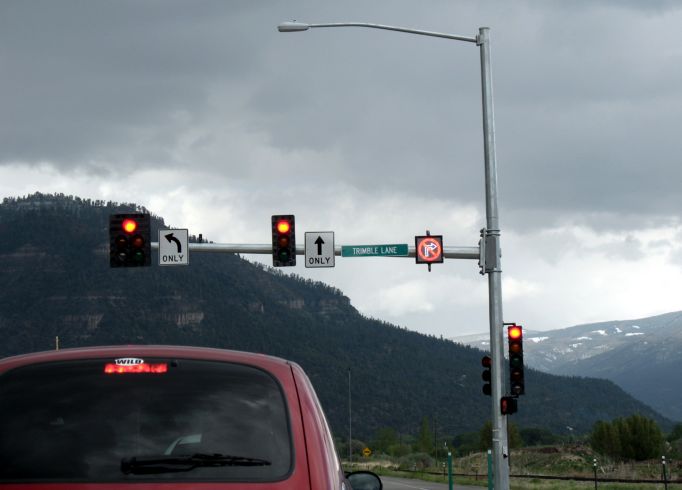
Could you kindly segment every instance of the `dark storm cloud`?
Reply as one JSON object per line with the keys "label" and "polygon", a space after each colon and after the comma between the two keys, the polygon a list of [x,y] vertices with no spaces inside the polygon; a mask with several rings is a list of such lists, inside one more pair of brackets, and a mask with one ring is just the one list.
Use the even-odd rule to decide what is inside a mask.
{"label": "dark storm cloud", "polygon": [[621,221],[606,221],[601,227],[634,226],[644,216],[659,220],[666,215],[680,216],[681,200],[677,183],[682,176],[678,164],[682,144],[676,135],[682,101],[682,59],[677,31],[664,29],[674,21],[648,11],[646,16],[622,7],[598,11],[593,7],[569,10],[564,4],[563,11],[549,12],[510,51],[503,46],[498,72],[498,125],[501,179],[505,184],[504,197],[523,222],[524,210],[548,210],[544,223],[551,222],[559,213],[579,216],[622,213]]}
{"label": "dark storm cloud", "polygon": [[[367,21],[475,36],[479,25],[491,26],[502,219],[518,227],[555,222],[568,215],[597,216],[623,212],[640,220],[679,216],[682,142],[677,135],[682,108],[682,38],[667,20],[680,12],[671,2],[444,2],[354,2],[150,1],[125,2],[4,2],[0,7],[1,96],[0,162],[51,162],[59,167],[101,171],[109,161],[128,167],[190,165],[247,179],[264,179],[268,161],[253,165],[249,149],[235,150],[228,142],[249,136],[287,157],[303,150],[337,158],[309,162],[294,175],[298,181],[343,181],[355,187],[445,198],[482,206],[483,179],[479,55],[474,45],[364,29],[329,29],[284,35],[275,30],[278,22],[295,18],[309,22]],[[204,153],[178,154],[181,139],[193,132]]]}
{"label": "dark storm cloud", "polygon": [[[122,159],[146,137],[159,138],[156,158],[164,158],[163,147],[174,131],[183,129],[173,119],[173,114],[185,112],[191,117],[200,117],[207,109],[207,95],[210,85],[230,76],[231,72],[245,72],[257,60],[242,53],[242,47],[225,39],[225,28],[231,28],[235,38],[245,29],[229,17],[214,17],[218,4],[206,2],[103,2],[44,1],[40,2],[4,2],[0,19],[0,49],[2,53],[3,106],[2,161],[34,162],[44,160],[67,166],[111,155]],[[240,15],[239,2],[231,2],[230,12]],[[164,137],[163,128],[170,128],[171,135]]]}

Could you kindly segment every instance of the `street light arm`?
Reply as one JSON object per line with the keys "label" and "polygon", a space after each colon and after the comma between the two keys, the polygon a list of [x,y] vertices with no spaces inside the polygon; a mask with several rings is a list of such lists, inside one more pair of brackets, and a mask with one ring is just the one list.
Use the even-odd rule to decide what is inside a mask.
{"label": "street light arm", "polygon": [[354,22],[338,23],[310,24],[293,21],[291,22],[285,22],[278,25],[279,32],[298,32],[307,30],[311,28],[340,27],[363,27],[388,30],[434,37],[477,43],[479,39],[471,37],[420,30],[378,24]]}

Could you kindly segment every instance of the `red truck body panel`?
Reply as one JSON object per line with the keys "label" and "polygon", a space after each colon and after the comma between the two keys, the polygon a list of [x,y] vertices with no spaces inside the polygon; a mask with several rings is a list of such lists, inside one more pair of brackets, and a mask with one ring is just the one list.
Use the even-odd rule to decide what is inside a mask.
{"label": "red truck body panel", "polygon": [[290,420],[290,429],[293,447],[293,469],[286,479],[274,482],[194,482],[190,481],[136,482],[0,483],[0,488],[10,490],[122,490],[235,490],[239,489],[258,490],[339,490],[350,487],[345,480],[325,417],[311,383],[301,368],[295,363],[267,355],[209,348],[160,346],[113,346],[71,349],[22,355],[0,360],[0,377],[6,372],[22,366],[62,361],[93,359],[106,359],[128,357],[171,358],[227,362],[257,367],[271,374],[281,385],[287,406]]}

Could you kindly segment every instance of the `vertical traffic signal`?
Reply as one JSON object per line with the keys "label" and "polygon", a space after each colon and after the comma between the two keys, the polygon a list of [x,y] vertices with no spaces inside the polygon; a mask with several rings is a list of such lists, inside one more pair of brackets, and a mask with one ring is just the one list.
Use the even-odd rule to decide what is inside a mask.
{"label": "vertical traffic signal", "polygon": [[485,395],[491,396],[492,389],[491,388],[491,374],[492,358],[489,356],[484,356],[481,361],[481,363],[484,368],[482,375],[482,379],[484,382],[482,390]]}
{"label": "vertical traffic signal", "polygon": [[109,226],[110,250],[110,267],[134,267],[151,266],[150,215],[139,213],[110,215]]}
{"label": "vertical traffic signal", "polygon": [[274,215],[272,218],[272,244],[273,266],[277,267],[296,266],[296,261],[295,224],[295,219],[294,215]]}
{"label": "vertical traffic signal", "polygon": [[517,397],[525,393],[524,367],[523,358],[523,330],[521,326],[513,324],[508,327],[508,347],[510,375],[510,386],[512,396]]}
{"label": "vertical traffic signal", "polygon": [[509,396],[503,396],[500,401],[500,409],[502,415],[510,415],[517,412],[518,408],[518,404],[516,398]]}

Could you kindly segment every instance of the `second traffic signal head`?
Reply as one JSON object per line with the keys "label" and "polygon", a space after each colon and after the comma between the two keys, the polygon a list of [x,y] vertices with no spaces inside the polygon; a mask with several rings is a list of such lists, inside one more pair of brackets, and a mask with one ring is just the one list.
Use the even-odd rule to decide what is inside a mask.
{"label": "second traffic signal head", "polygon": [[492,391],[491,386],[491,374],[492,358],[489,356],[484,356],[481,361],[481,363],[484,368],[482,375],[482,379],[484,382],[482,389],[483,393],[488,396],[491,396]]}
{"label": "second traffic signal head", "polygon": [[523,330],[521,326],[514,324],[508,327],[508,348],[510,376],[510,385],[512,396],[517,396],[525,394],[524,363],[523,358]]}
{"label": "second traffic signal head", "polygon": [[510,415],[518,411],[518,404],[516,398],[509,396],[503,396],[500,401],[500,409],[502,415]]}
{"label": "second traffic signal head", "polygon": [[277,267],[296,266],[295,222],[295,215],[272,215],[272,246],[273,266]]}

